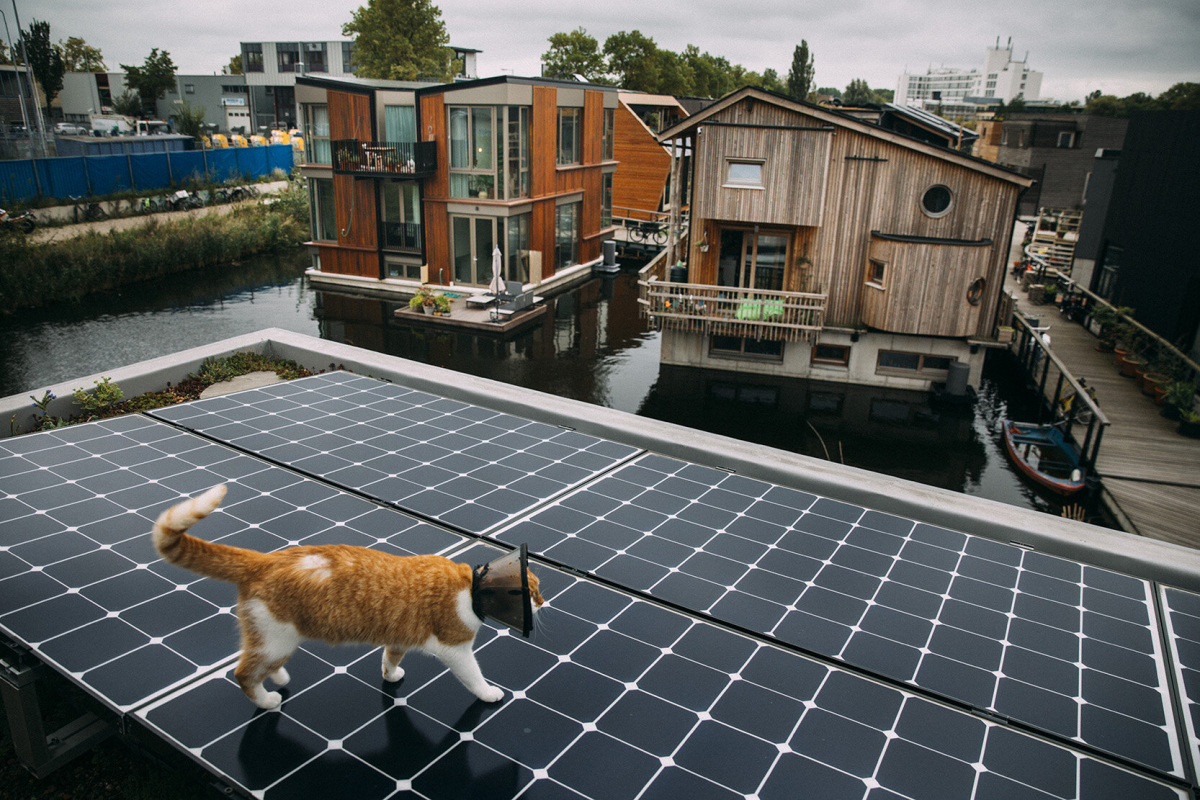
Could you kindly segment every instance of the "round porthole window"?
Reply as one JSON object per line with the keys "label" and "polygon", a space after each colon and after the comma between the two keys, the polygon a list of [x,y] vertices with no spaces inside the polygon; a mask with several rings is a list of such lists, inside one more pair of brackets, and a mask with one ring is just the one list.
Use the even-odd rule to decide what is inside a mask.
{"label": "round porthole window", "polygon": [[986,286],[986,282],[984,278],[980,277],[973,282],[968,288],[966,298],[969,304],[973,306],[979,305],[981,301]]}
{"label": "round porthole window", "polygon": [[943,185],[935,185],[926,190],[922,198],[922,209],[927,216],[934,217],[941,217],[949,212],[952,202],[952,195],[949,189]]}

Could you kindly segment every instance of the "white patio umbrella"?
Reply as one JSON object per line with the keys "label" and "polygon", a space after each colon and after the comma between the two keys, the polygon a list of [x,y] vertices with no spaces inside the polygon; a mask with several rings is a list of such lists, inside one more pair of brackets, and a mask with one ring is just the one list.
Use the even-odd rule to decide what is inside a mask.
{"label": "white patio umbrella", "polygon": [[493,275],[488,287],[490,292],[497,297],[505,292],[505,283],[502,277],[502,256],[498,246],[493,248],[492,259],[492,269]]}

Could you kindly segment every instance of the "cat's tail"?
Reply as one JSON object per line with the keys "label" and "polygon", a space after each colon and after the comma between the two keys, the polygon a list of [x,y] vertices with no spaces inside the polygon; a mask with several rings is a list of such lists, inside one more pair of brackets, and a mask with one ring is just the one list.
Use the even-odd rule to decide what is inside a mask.
{"label": "cat's tail", "polygon": [[204,576],[237,583],[253,560],[261,553],[203,540],[186,534],[189,528],[213,512],[226,495],[226,486],[222,484],[208,490],[202,494],[175,505],[161,513],[153,527],[153,540],[156,548],[166,561]]}

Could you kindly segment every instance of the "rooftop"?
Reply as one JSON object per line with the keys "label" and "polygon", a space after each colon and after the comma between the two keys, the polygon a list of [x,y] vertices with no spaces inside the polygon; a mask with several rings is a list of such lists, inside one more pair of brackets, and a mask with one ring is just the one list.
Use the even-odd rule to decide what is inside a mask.
{"label": "rooftop", "polygon": [[[269,330],[105,373],[132,395],[178,379],[210,357],[252,348],[334,372],[112,420],[0,440],[0,629],[137,727],[148,729],[240,792],[274,799],[352,785],[359,797],[475,795],[629,797],[654,795],[793,797],[799,782],[821,796],[983,797],[1048,796],[1184,797],[1197,786],[1194,669],[1200,665],[1200,556],[1194,551],[282,331]],[[306,644],[289,665],[294,678],[280,712],[258,713],[229,678],[236,647],[232,588],[163,565],[145,533],[161,508],[219,482],[232,487],[221,509],[193,531],[199,536],[268,551],[298,543],[358,543],[394,552],[438,552],[474,564],[526,542],[548,603],[530,640],[485,625],[476,643],[484,675],[507,691],[495,706],[478,703],[432,659],[411,656],[402,683],[384,684],[374,649]],[[29,413],[26,398],[7,398],[0,413]]]}

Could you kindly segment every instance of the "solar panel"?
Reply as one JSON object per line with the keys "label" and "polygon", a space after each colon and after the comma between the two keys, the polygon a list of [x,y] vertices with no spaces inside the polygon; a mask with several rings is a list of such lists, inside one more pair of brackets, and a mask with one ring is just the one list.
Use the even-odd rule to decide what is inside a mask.
{"label": "solar panel", "polygon": [[494,535],[508,544],[523,542],[547,558],[716,619],[1088,745],[1174,776],[1183,776],[1182,758],[1157,631],[1158,623],[1150,587],[1145,581],[717,470],[656,455],[645,455]]}
{"label": "solar panel", "polygon": [[333,372],[253,390],[156,410],[155,416],[396,506],[471,533],[483,533],[558,494],[580,484],[639,452],[636,448],[362,376]]}
{"label": "solar panel", "polygon": [[1177,686],[1179,690],[1183,707],[1183,720],[1193,764],[1200,765],[1200,595],[1173,588],[1160,587],[1167,633]]}
{"label": "solar panel", "polygon": [[[475,644],[484,675],[507,692],[500,704],[479,703],[436,660],[416,653],[405,658],[406,677],[394,685],[381,680],[378,649],[305,644],[289,666],[294,676],[279,711],[259,712],[240,692],[227,670],[218,671],[135,712],[141,722],[238,788],[264,798],[304,796],[382,798],[397,794],[434,799],[457,797],[722,798],[794,798],[800,785],[810,797],[941,797],[1094,796],[1103,789],[1141,798],[1179,798],[1180,790],[1073,750],[734,632],[577,576],[534,565],[548,600],[531,640],[485,624]],[[454,558],[480,564],[498,555],[492,548],[477,544]]]}
{"label": "solar panel", "polygon": [[203,578],[161,561],[148,534],[161,509],[212,485],[226,482],[230,488],[220,512],[204,522],[204,538],[267,551],[299,543],[347,543],[367,545],[401,554],[440,551],[463,542],[462,537],[141,415],[0,440],[0,628],[119,712],[126,711],[231,659],[238,649],[234,586]]}

